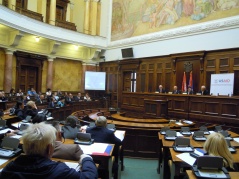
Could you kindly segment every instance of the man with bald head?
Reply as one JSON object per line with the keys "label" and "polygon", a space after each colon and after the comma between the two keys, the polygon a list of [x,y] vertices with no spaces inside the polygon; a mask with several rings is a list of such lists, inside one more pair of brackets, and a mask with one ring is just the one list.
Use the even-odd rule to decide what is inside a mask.
{"label": "man with bald head", "polygon": [[202,89],[198,92],[202,94],[200,95],[209,95],[209,94],[208,90],[207,90],[205,85],[202,85],[201,88]]}
{"label": "man with bald head", "polygon": [[165,93],[167,91],[164,90],[162,85],[159,85],[158,92],[161,93]]}

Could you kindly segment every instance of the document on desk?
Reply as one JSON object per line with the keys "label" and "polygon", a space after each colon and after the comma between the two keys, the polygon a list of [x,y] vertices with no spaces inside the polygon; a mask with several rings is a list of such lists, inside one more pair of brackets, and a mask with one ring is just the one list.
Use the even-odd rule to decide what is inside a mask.
{"label": "document on desk", "polygon": [[80,166],[78,162],[64,162],[68,167],[76,170],[77,171],[81,170],[80,169]]}
{"label": "document on desk", "polygon": [[122,141],[124,139],[125,131],[120,130],[116,130],[114,134],[114,135]]}
{"label": "document on desk", "polygon": [[188,152],[186,152],[181,154],[175,155],[183,161],[187,163],[192,166],[195,162],[196,160],[193,156],[192,158]]}
{"label": "document on desk", "polygon": [[183,136],[180,132],[176,132],[177,137]]}
{"label": "document on desk", "polygon": [[198,171],[200,175],[201,176],[207,178],[205,177],[210,178],[226,178],[226,176],[223,171],[217,171],[219,170],[214,171],[216,170],[204,169],[198,169]]}
{"label": "document on desk", "polygon": [[0,130],[0,134],[2,134],[8,132],[9,130],[12,131],[10,128],[5,128],[7,129]]}
{"label": "document on desk", "polygon": [[9,160],[7,159],[0,158],[0,165],[1,165],[7,162]]}
{"label": "document on desk", "polygon": [[239,143],[239,138],[233,138],[233,140]]}
{"label": "document on desk", "polygon": [[104,154],[106,150],[109,145],[110,144],[98,143],[94,143],[90,145],[79,145],[81,149],[82,149],[84,154],[87,154],[100,153]]}
{"label": "document on desk", "polygon": [[23,135],[16,135],[12,136],[9,137],[13,138],[20,139],[22,136]]}

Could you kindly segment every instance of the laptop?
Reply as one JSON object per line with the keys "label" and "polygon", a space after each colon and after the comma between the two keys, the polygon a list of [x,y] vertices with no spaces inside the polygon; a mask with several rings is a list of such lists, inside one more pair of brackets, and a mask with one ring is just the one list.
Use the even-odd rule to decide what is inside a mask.
{"label": "laptop", "polygon": [[88,145],[92,144],[94,141],[94,139],[91,139],[91,134],[89,133],[78,132],[77,135],[76,139],[74,141],[75,144],[79,144]]}
{"label": "laptop", "polygon": [[13,157],[20,153],[21,151],[22,150],[18,148],[20,141],[19,139],[8,137],[4,137],[4,139],[2,141],[0,149],[0,157],[9,158]]}
{"label": "laptop", "polygon": [[31,122],[32,118],[31,120],[31,116],[25,116],[27,117],[23,120],[22,121],[23,123],[27,123]]}
{"label": "laptop", "polygon": [[6,125],[6,120],[0,120],[0,130],[1,130],[5,129]]}
{"label": "laptop", "polygon": [[206,141],[207,138],[204,136],[204,131],[195,131],[193,135],[193,139],[197,141]]}
{"label": "laptop", "polygon": [[29,126],[31,124],[27,123],[21,123],[19,130],[17,133],[18,135],[22,135],[25,129],[26,130]]}

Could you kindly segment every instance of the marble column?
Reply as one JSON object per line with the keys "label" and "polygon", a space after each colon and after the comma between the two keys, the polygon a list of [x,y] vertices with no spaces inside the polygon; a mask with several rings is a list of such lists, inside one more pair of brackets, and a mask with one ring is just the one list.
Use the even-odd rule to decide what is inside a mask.
{"label": "marble column", "polygon": [[55,25],[56,15],[56,0],[51,0],[50,3],[50,13],[49,24],[54,25]]}
{"label": "marble column", "polygon": [[84,25],[84,33],[86,34],[90,34],[90,9],[91,1],[89,0],[85,0],[85,10]]}
{"label": "marble column", "polygon": [[52,89],[53,85],[53,63],[54,59],[50,57],[48,57],[48,62],[47,77],[47,88],[48,88]]}
{"label": "marble column", "polygon": [[6,56],[5,63],[4,81],[4,86],[3,84],[4,91],[8,93],[12,87],[12,72],[13,68],[12,70],[13,62],[13,51],[11,50],[6,50],[5,52]]}
{"label": "marble column", "polygon": [[16,0],[8,0],[8,8],[14,10],[15,10],[16,6]]}
{"label": "marble column", "polygon": [[93,35],[96,35],[97,29],[97,22],[98,8],[98,4],[99,0],[93,0],[92,2],[92,6],[91,10],[92,8],[91,15],[91,33],[89,34]]}
{"label": "marble column", "polygon": [[66,16],[66,20],[67,22],[71,22],[71,15],[70,17],[71,11],[71,4],[69,3],[67,3],[67,9]]}

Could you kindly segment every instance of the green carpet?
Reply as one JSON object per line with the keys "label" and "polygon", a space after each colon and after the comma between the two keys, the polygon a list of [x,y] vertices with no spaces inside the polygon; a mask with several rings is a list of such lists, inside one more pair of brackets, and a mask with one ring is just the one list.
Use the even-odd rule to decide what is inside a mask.
{"label": "green carpet", "polygon": [[159,179],[159,174],[157,174],[157,167],[158,161],[156,160],[136,159],[128,158],[124,158],[124,167],[125,165],[124,171],[121,172],[121,179]]}

